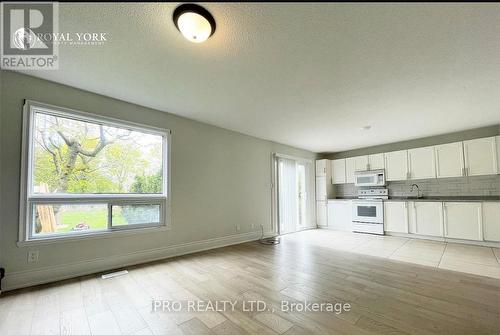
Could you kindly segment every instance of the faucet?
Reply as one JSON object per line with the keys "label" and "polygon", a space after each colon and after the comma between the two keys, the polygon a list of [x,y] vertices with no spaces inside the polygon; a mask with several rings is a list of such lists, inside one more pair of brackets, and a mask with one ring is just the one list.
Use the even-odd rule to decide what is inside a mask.
{"label": "faucet", "polygon": [[421,197],[420,192],[419,186],[416,184],[412,184],[410,188],[410,192],[413,192],[414,188],[418,189],[417,190],[417,198],[420,198]]}

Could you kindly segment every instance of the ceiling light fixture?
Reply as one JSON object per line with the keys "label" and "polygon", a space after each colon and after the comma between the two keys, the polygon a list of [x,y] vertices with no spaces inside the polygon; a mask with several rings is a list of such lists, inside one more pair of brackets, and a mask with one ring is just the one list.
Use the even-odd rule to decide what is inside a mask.
{"label": "ceiling light fixture", "polygon": [[216,25],[215,20],[208,10],[196,4],[183,4],[174,9],[173,18],[174,23],[177,28],[187,40],[196,43],[202,43],[215,33]]}

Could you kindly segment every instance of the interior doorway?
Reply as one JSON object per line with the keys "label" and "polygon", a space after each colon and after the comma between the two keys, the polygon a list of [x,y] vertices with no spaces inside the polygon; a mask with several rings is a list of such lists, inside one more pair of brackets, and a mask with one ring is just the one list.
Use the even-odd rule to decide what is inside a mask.
{"label": "interior doorway", "polygon": [[314,202],[314,179],[313,162],[311,161],[293,157],[276,155],[275,158],[277,192],[276,193],[276,202],[277,212],[276,219],[278,234],[286,234],[309,228],[314,225],[314,212],[313,208]]}

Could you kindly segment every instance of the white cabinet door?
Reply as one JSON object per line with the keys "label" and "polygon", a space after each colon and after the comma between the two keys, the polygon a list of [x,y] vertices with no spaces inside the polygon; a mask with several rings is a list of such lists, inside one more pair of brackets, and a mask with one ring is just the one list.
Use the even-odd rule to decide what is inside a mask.
{"label": "white cabinet door", "polygon": [[352,202],[344,200],[330,200],[328,203],[328,212],[327,216],[328,220],[328,227],[329,229],[345,231],[352,231]]}
{"label": "white cabinet door", "polygon": [[316,160],[316,177],[325,176],[326,176],[327,172],[327,160],[325,159],[321,159],[323,160]]}
{"label": "white cabinet door", "polygon": [[496,146],[497,152],[496,150],[497,163],[498,167],[497,168],[497,173],[499,173],[500,175],[500,136],[496,136]]}
{"label": "white cabinet door", "polygon": [[482,240],[482,218],[481,203],[477,202],[466,203],[464,202],[447,202],[443,204],[444,216],[444,229],[445,237],[452,238],[472,240]]}
{"label": "white cabinet door", "polygon": [[385,169],[384,158],[384,154],[382,153],[378,154],[368,155],[369,164],[369,168],[370,170],[374,170]]}
{"label": "white cabinet door", "polygon": [[325,227],[328,225],[327,214],[327,202],[325,201],[317,201],[316,204],[316,215],[317,225],[320,227]]}
{"label": "white cabinet door", "polygon": [[465,176],[464,167],[464,163],[463,146],[462,142],[454,142],[456,143],[451,143],[440,145],[435,146],[436,162],[436,172],[437,178],[456,177]]}
{"label": "white cabinet door", "polygon": [[326,182],[327,184],[326,177],[324,176],[322,177],[316,177],[316,201],[326,201],[327,199],[327,187]]}
{"label": "white cabinet door", "polygon": [[415,234],[431,236],[443,236],[443,211],[441,202],[409,202],[410,221],[409,232]]}
{"label": "white cabinet door", "polygon": [[384,201],[384,231],[391,232],[404,233],[408,233],[408,217],[407,202],[403,201]]}
{"label": "white cabinet door", "polygon": [[412,149],[408,149],[408,161],[409,175],[410,179],[428,179],[436,177],[435,158],[434,146],[424,147]]}
{"label": "white cabinet door", "polygon": [[346,158],[346,182],[349,183],[354,183],[355,181],[355,172],[358,171],[364,171],[368,170],[368,156],[360,156],[356,157]]}
{"label": "white cabinet door", "polygon": [[483,219],[482,217],[483,225],[483,234],[484,240],[489,241],[493,241],[500,242],[500,202],[484,202],[482,205]]}
{"label": "white cabinet door", "polygon": [[466,172],[468,176],[498,174],[497,157],[497,150],[495,137],[490,137],[488,138],[483,138],[466,141],[463,142],[464,150]]}
{"label": "white cabinet door", "polygon": [[346,183],[346,160],[344,159],[336,159],[338,160],[333,160],[331,164],[332,174],[332,183],[335,184],[342,184]]}
{"label": "white cabinet door", "polygon": [[392,152],[384,153],[385,167],[385,175],[387,181],[406,180],[408,171],[407,158],[407,150],[402,150],[400,151],[396,151]]}

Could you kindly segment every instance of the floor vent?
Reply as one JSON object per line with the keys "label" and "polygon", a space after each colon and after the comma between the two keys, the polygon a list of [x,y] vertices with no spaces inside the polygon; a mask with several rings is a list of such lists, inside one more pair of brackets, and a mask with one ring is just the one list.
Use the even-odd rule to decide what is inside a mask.
{"label": "floor vent", "polygon": [[128,271],[126,270],[121,270],[123,271],[119,271],[102,275],[101,278],[104,279],[108,279],[124,275],[128,274]]}

